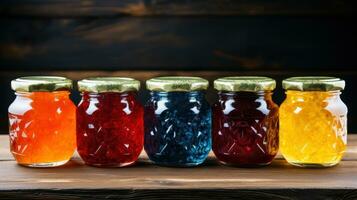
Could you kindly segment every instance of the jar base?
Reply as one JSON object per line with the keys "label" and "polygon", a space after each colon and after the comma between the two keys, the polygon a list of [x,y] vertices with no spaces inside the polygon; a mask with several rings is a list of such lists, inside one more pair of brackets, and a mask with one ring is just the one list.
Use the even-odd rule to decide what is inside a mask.
{"label": "jar base", "polygon": [[53,162],[37,163],[18,163],[19,165],[27,167],[36,168],[49,168],[61,166],[67,163],[70,160],[65,160],[63,161]]}
{"label": "jar base", "polygon": [[220,164],[232,167],[245,168],[258,168],[267,166],[271,164],[271,162],[265,163],[248,164],[244,164],[230,163],[222,161],[219,161],[219,163],[222,163]]}
{"label": "jar base", "polygon": [[332,167],[338,164],[339,163],[307,163],[291,162],[287,162],[290,164],[294,166],[305,168],[323,168]]}
{"label": "jar base", "polygon": [[155,161],[151,162],[156,165],[158,165],[164,167],[171,167],[182,168],[186,168],[195,167],[202,164],[204,162],[192,163],[174,163],[158,162],[153,162]]}
{"label": "jar base", "polygon": [[114,164],[105,164],[91,163],[87,163],[85,162],[86,165],[94,167],[103,168],[117,168],[130,166],[135,164],[136,162],[137,161],[133,161],[131,162],[122,163]]}

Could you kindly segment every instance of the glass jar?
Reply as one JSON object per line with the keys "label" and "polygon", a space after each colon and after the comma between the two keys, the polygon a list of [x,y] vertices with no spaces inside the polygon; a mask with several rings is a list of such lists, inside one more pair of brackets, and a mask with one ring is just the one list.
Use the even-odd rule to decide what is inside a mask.
{"label": "glass jar", "polygon": [[284,157],[290,164],[303,167],[324,167],[333,166],[339,163],[346,149],[347,135],[347,108],[340,98],[340,90],[344,90],[345,82],[339,78],[329,77],[292,77],[283,81],[283,86],[286,90],[286,98],[280,108],[280,149]]}
{"label": "glass jar", "polygon": [[239,76],[237,77],[226,77],[218,79],[214,81],[214,86],[219,92],[218,94],[219,98],[213,107],[213,126],[212,130],[213,144],[213,151],[220,162],[224,164],[242,166],[260,166],[270,164],[278,152],[278,134],[279,130],[278,123],[278,106],[272,101],[272,92],[275,88],[276,84],[275,80],[265,77]]}
{"label": "glass jar", "polygon": [[69,97],[72,86],[72,81],[63,77],[47,76],[33,76],[29,77],[24,77],[16,79],[11,82],[12,89],[16,92],[16,98],[13,103],[9,106],[8,112],[9,116],[9,125],[10,149],[14,157],[18,164],[31,167],[53,167],[62,165],[69,161],[75,150],[76,144],[75,131],[76,127],[75,116],[76,109]]}
{"label": "glass jar", "polygon": [[209,84],[207,80],[197,77],[184,77],[174,76],[172,77],[160,77],[151,79],[146,82],[148,88],[151,92],[151,96],[145,106],[145,115],[144,119],[145,125],[145,149],[151,161],[159,165],[180,167],[191,166],[195,166],[203,163],[211,149],[211,110],[209,105],[205,98],[205,91]]}
{"label": "glass jar", "polygon": [[77,113],[77,151],[87,165],[103,167],[120,167],[134,164],[137,160],[143,148],[144,133],[143,116],[143,107],[137,99],[137,92],[140,87],[140,82],[134,79],[119,77],[97,77],[82,80],[78,82],[78,87],[82,95],[82,99],[78,106]]}

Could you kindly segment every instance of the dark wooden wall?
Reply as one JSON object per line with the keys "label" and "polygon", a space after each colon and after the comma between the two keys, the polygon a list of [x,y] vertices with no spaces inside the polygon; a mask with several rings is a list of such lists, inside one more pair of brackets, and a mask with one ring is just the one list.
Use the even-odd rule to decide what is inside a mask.
{"label": "dark wooden wall", "polygon": [[[256,74],[270,76],[280,81],[286,77],[297,75],[332,75],[346,79],[347,87],[343,94],[343,99],[349,107],[349,132],[357,132],[357,107],[354,102],[354,94],[357,93],[356,26],[355,14],[356,8],[354,1],[347,0],[232,0],[83,0],[2,0],[0,5],[0,88],[2,95],[0,102],[0,132],[7,132],[7,108],[15,96],[9,87],[10,80],[19,76],[35,74],[54,74],[65,75],[75,80],[89,76],[114,74],[133,77],[144,80],[153,76],[173,74],[200,75],[211,80],[223,75]],[[284,99],[283,90],[276,90],[275,100],[279,103]],[[213,102],[215,98],[213,89],[208,94],[209,101]],[[143,103],[147,97],[147,91],[143,91],[140,97]],[[73,99],[78,103],[79,95],[74,92]]]}

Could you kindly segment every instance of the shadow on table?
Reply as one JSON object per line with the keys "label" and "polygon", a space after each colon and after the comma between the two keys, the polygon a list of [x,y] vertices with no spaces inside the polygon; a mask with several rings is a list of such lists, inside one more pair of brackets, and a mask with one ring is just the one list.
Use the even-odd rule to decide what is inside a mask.
{"label": "shadow on table", "polygon": [[[135,168],[170,168],[185,169],[189,169],[198,168],[196,169],[205,168],[234,168],[245,169],[243,168],[249,169],[256,168],[256,169],[287,168],[297,168],[287,163],[284,159],[280,158],[276,158],[270,165],[260,166],[243,166],[225,165],[221,163],[214,157],[208,157],[206,161],[202,164],[198,166],[190,167],[170,167],[157,165],[153,163],[148,159],[147,158],[141,159],[140,159],[134,164],[130,166],[122,167],[120,167],[124,169]],[[60,168],[65,168],[82,167],[86,166],[82,160],[78,157],[73,157],[72,160],[65,165]],[[89,166],[87,167],[100,168],[107,168],[105,167],[101,167]],[[114,167],[108,167],[111,168],[116,168]]]}

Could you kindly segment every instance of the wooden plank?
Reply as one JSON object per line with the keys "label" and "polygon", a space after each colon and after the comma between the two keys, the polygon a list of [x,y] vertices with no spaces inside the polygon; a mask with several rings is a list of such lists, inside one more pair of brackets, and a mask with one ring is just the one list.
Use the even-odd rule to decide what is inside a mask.
{"label": "wooden plank", "polygon": [[354,18],[344,17],[279,17],[274,16],[236,17],[155,17],[94,18],[90,19],[67,18],[63,19],[53,18],[36,19],[32,18],[0,18],[0,70],[64,70],[158,70],[234,70],[238,71],[263,70],[355,70],[357,63],[354,52],[357,43],[353,26],[356,22]]}
{"label": "wooden plank", "polygon": [[125,15],[136,16],[191,16],[214,15],[224,16],[231,15],[243,15],[247,16],[266,15],[354,15],[353,1],[351,0],[277,0],[273,1],[255,0],[189,0],[185,1],[179,0],[123,0],[119,1],[111,0],[94,0],[90,1],[72,0],[53,0],[49,1],[41,0],[32,0],[20,1],[6,0],[0,2],[0,10],[2,15],[17,16],[66,17],[109,17]]}
{"label": "wooden plank", "polygon": [[[297,168],[287,164],[283,159],[276,159],[270,166],[259,168],[238,168],[219,165],[212,155],[209,158],[202,166],[195,168],[173,168],[161,167],[150,164],[146,157],[143,153],[137,165],[125,168],[96,168],[83,165],[82,161],[77,156],[66,165],[58,168],[40,169],[35,169],[18,166],[14,161],[0,161],[0,191],[23,190],[96,190],[100,189],[119,190],[128,190],[132,191],[141,190],[186,189],[239,190],[245,190],[249,189],[254,190],[260,189],[264,190],[285,189],[336,189],[351,190],[357,189],[357,167],[356,152],[357,136],[350,136],[350,145],[348,148],[346,157],[351,159],[344,160],[337,167],[322,169],[307,169]],[[8,139],[4,136],[0,136],[0,142]],[[2,144],[1,149],[7,148]]]}
{"label": "wooden plank", "polygon": [[355,190],[339,189],[315,189],[311,190],[303,189],[286,189],[264,190],[245,189],[233,190],[216,189],[212,190],[207,189],[183,190],[166,189],[156,190],[87,190],[73,189],[71,190],[28,190],[6,191],[2,191],[1,193],[0,199],[7,199],[5,200],[14,199],[37,199],[41,200],[46,199],[87,199],[91,200],[104,199],[121,199],[136,200],[140,199],[147,200],[152,200],[156,199],[161,200],[169,200],[173,199],[188,200],[202,200],[200,199],[214,200],[218,199],[223,200],[241,199],[254,200],[258,199],[273,200],[294,200],[298,199],[303,200],[309,200],[313,199],[320,200],[332,199],[355,200],[357,195]]}
{"label": "wooden plank", "polygon": [[134,190],[139,189],[287,189],[291,188],[300,189],[357,189],[357,185],[356,181],[357,177],[357,161],[343,161],[336,167],[324,169],[303,169],[294,167],[289,165],[283,160],[276,160],[269,166],[262,168],[237,168],[218,165],[214,159],[199,167],[195,168],[181,168],[183,169],[159,167],[145,162],[140,162],[134,166],[120,169],[114,168],[96,168],[82,165],[80,162],[72,161],[65,166],[53,169],[32,169],[19,166],[13,161],[0,161],[1,167],[0,190],[37,189],[128,189]]}
{"label": "wooden plank", "polygon": [[[218,164],[212,155],[204,165],[196,168],[169,168],[152,165],[148,160],[145,154],[141,155],[139,162],[135,166],[124,168],[96,168],[83,165],[82,161],[76,155],[67,165],[58,168],[44,169],[32,169],[19,166],[12,160],[6,160],[0,161],[0,199],[126,199],[238,199],[349,199],[357,199],[357,167],[356,154],[357,135],[349,136],[349,145],[346,157],[351,159],[345,159],[336,167],[324,169],[302,169],[291,166],[279,157],[270,166],[250,169],[229,167]],[[0,136],[0,157],[2,156],[4,148],[7,148],[7,136]]]}
{"label": "wooden plank", "polygon": [[280,189],[264,190],[244,189],[234,190],[216,189],[212,190],[206,189],[182,190],[169,189],[153,190],[97,190],[95,189],[91,190],[72,189],[68,190],[28,190],[6,191],[0,192],[0,199],[7,199],[5,200],[14,199],[37,199],[41,200],[48,199],[52,200],[57,199],[90,199],[88,200],[107,199],[150,200],[158,199],[159,200],[169,200],[173,199],[188,200],[200,200],[204,199],[211,200],[218,200],[216,199],[224,200],[241,199],[254,200],[258,199],[273,200],[309,200],[313,199],[318,200],[334,199],[355,200],[357,196],[355,190],[339,189],[315,189],[311,190],[305,189]]}

